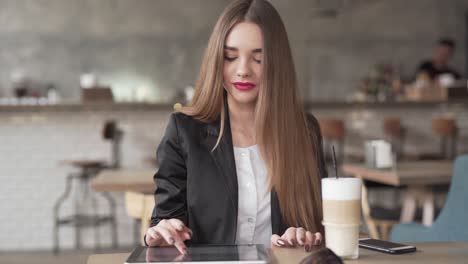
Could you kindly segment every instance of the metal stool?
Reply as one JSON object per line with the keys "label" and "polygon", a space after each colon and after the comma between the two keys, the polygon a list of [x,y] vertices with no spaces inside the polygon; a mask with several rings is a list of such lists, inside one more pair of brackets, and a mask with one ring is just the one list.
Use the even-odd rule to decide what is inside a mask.
{"label": "metal stool", "polygon": [[[74,226],[75,232],[75,249],[81,248],[81,229],[85,227],[94,227],[95,248],[99,249],[100,238],[98,226],[109,223],[112,231],[112,244],[115,249],[117,246],[117,228],[115,215],[116,207],[114,199],[107,193],[102,194],[109,204],[110,211],[108,215],[99,215],[97,194],[92,191],[89,186],[89,181],[102,169],[106,167],[105,163],[101,161],[95,161],[77,160],[75,161],[65,161],[61,163],[67,164],[80,169],[79,173],[72,173],[67,176],[66,187],[64,192],[57,201],[54,206],[54,253],[57,254],[59,250],[59,227],[66,225]],[[73,200],[74,212],[71,216],[60,217],[59,212],[61,207],[67,199],[72,199],[70,196],[74,180],[78,181],[78,186],[77,191]],[[85,212],[84,207],[89,200],[91,203],[91,213]]]}
{"label": "metal stool", "polygon": [[[54,206],[53,250],[56,255],[59,251],[59,228],[65,225],[69,225],[75,227],[75,248],[81,248],[81,229],[85,227],[94,227],[95,248],[99,250],[100,237],[98,227],[104,224],[110,224],[112,236],[112,246],[117,249],[118,243],[117,234],[116,211],[116,203],[112,196],[108,193],[101,193],[109,205],[109,213],[106,215],[99,214],[97,195],[89,186],[89,181],[96,176],[99,171],[105,168],[112,168],[116,169],[120,167],[120,144],[123,134],[117,126],[114,120],[106,122],[102,132],[103,138],[112,142],[112,161],[110,165],[103,161],[99,160],[79,160],[63,161],[62,164],[69,165],[79,169],[79,173],[72,173],[67,176],[65,191],[56,202]],[[59,212],[62,205],[70,198],[73,183],[73,179],[79,182],[78,189],[73,200],[74,212],[71,216],[61,217]],[[84,207],[89,200],[92,212],[88,213],[84,212]]]}

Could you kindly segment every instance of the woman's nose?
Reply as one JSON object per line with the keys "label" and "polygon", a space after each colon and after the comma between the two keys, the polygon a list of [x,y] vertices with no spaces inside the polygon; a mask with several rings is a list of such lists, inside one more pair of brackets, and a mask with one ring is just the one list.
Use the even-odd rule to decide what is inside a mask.
{"label": "woman's nose", "polygon": [[250,75],[250,69],[246,60],[244,60],[240,62],[237,69],[237,76],[243,78],[249,77]]}
{"label": "woman's nose", "polygon": [[238,72],[237,75],[239,77],[244,78],[248,77],[248,73],[244,72]]}

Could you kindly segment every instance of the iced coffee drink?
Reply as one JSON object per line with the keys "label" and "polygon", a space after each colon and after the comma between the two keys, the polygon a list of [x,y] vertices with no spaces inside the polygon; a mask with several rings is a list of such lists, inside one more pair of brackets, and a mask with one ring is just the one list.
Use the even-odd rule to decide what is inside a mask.
{"label": "iced coffee drink", "polygon": [[325,236],[326,246],[335,252],[339,256],[346,259],[354,259],[358,258],[358,244],[360,220],[361,200],[361,180],[357,178],[326,178],[322,180],[323,219],[323,224],[325,228]]}

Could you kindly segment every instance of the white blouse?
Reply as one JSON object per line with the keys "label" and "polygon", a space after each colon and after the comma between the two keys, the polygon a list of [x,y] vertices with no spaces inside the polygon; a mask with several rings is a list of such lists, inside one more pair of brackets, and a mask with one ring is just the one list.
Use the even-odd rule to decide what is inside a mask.
{"label": "white blouse", "polygon": [[266,166],[261,156],[257,145],[244,148],[234,147],[234,152],[238,183],[238,212],[236,240],[236,244],[263,244],[267,247],[271,247],[271,237],[272,233],[271,218],[270,193],[268,189],[268,183]]}

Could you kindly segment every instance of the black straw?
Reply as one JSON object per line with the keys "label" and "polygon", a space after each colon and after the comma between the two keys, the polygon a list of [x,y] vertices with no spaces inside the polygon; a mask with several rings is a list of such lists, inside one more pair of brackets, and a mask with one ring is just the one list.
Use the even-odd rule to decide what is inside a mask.
{"label": "black straw", "polygon": [[334,145],[332,145],[332,151],[333,157],[332,155],[333,166],[335,170],[335,176],[337,180],[338,178],[338,173],[336,161],[336,158]]}

